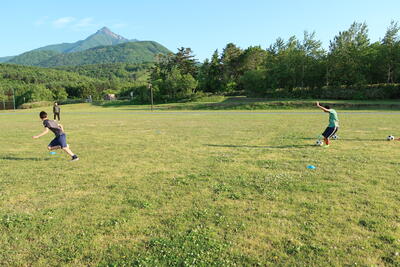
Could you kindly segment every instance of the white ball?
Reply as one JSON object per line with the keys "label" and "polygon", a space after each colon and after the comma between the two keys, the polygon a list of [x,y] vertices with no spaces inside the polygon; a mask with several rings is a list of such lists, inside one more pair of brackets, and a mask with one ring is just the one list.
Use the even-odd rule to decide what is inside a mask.
{"label": "white ball", "polygon": [[332,136],[332,139],[335,140],[339,139],[339,135],[338,137],[336,134]]}
{"label": "white ball", "polygon": [[317,146],[322,146],[323,144],[324,143],[320,140],[317,140],[315,144]]}
{"label": "white ball", "polygon": [[395,139],[395,137],[391,135],[386,138],[388,139],[386,140],[391,141]]}

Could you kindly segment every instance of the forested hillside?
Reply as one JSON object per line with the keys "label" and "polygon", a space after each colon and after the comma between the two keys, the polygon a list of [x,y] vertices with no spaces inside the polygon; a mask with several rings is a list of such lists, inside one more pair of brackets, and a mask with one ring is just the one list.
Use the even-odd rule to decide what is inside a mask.
{"label": "forested hillside", "polygon": [[61,53],[55,51],[49,50],[34,50],[36,51],[31,51],[24,53],[9,60],[5,63],[11,63],[15,64],[24,65],[37,66],[41,64],[41,62],[45,61],[56,55],[60,54]]}
{"label": "forested hillside", "polygon": [[134,64],[124,63],[111,63],[107,64],[99,64],[76,66],[60,66],[55,69],[64,70],[76,73],[98,79],[115,80],[127,81],[131,82],[138,81],[147,81],[149,76],[149,72],[150,68],[155,64],[153,63]]}
{"label": "forested hillside", "polygon": [[6,57],[0,57],[0,63],[6,62],[12,59],[14,57],[12,56],[8,56]]}
{"label": "forested hillside", "polygon": [[64,100],[68,98],[86,98],[91,95],[95,100],[101,98],[106,90],[125,90],[135,86],[134,82],[124,82],[113,81],[106,79],[98,79],[67,71],[50,69],[35,67],[22,66],[11,64],[0,64],[0,98],[4,98],[8,94],[15,90],[17,107],[25,102],[32,102],[46,100]]}
{"label": "forested hillside", "polygon": [[135,42],[131,42],[110,46],[102,46],[89,49],[81,52],[65,53],[60,53],[55,51],[43,50],[34,50],[13,58],[8,63],[13,63],[23,65],[29,65],[45,67],[70,66],[75,66],[93,64],[122,63],[139,64],[139,63],[154,62],[158,54],[166,54],[171,52],[168,49],[155,42],[149,41],[139,41]]}

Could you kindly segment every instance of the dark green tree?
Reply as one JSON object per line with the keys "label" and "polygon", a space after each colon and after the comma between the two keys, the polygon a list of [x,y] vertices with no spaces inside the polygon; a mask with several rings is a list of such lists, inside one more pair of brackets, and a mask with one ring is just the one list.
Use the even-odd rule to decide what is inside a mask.
{"label": "dark green tree", "polygon": [[365,84],[368,79],[367,75],[368,69],[368,51],[369,46],[368,29],[366,23],[358,23],[354,22],[348,30],[339,33],[330,44],[330,50],[328,56],[328,83],[332,85],[346,85]]}
{"label": "dark green tree", "polygon": [[224,79],[225,87],[225,91],[232,91],[237,89],[237,84],[239,80],[240,74],[240,58],[243,52],[239,47],[232,43],[229,43],[223,50],[221,58],[222,67]]}
{"label": "dark green tree", "polygon": [[180,48],[179,48],[177,53],[174,56],[173,60],[174,66],[177,66],[182,74],[189,74],[196,78],[198,70],[197,63],[197,61],[194,56],[192,51],[191,48],[186,48],[182,47]]}
{"label": "dark green tree", "polygon": [[324,86],[325,78],[325,67],[324,60],[326,53],[322,47],[322,42],[315,39],[315,32],[309,33],[305,30],[303,40],[300,47],[302,54],[301,78],[300,83],[296,86],[305,87],[311,87],[311,88]]}
{"label": "dark green tree", "polygon": [[399,71],[400,57],[400,47],[399,34],[400,28],[397,22],[392,21],[386,32],[385,37],[383,38],[381,47],[382,53],[381,64],[383,65],[385,72],[385,83],[393,83],[397,81],[397,75]]}
{"label": "dark green tree", "polygon": [[213,54],[210,62],[207,58],[200,68],[199,77],[199,86],[202,91],[206,92],[215,93],[219,93],[223,92],[224,88],[223,73],[221,60],[219,56],[218,49]]}

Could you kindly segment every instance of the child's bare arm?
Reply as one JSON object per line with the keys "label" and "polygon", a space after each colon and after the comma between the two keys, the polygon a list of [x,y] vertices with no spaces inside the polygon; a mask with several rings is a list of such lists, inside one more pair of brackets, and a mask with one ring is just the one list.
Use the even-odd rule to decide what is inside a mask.
{"label": "child's bare arm", "polygon": [[58,124],[63,132],[64,132],[64,130],[63,125],[59,124]]}
{"label": "child's bare arm", "polygon": [[46,135],[49,131],[48,127],[47,129],[46,127],[45,130],[40,134],[36,136],[33,136],[33,139],[36,139],[41,137],[42,136]]}
{"label": "child's bare arm", "polygon": [[319,102],[316,102],[317,107],[318,107],[324,111],[325,112],[329,112],[329,110],[319,104]]}

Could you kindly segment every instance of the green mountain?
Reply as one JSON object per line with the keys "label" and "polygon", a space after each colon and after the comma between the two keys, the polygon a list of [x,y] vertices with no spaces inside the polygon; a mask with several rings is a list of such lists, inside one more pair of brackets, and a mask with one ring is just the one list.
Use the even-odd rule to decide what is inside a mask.
{"label": "green mountain", "polygon": [[6,62],[12,59],[14,57],[12,56],[8,56],[6,57],[0,57],[0,63]]}
{"label": "green mountain", "polygon": [[[81,52],[57,54],[33,65],[44,67],[69,66],[75,66],[91,64],[121,63],[119,62],[135,64],[149,62],[154,62],[157,54],[165,54],[170,52],[169,50],[156,42],[148,41],[140,41],[136,42],[132,42],[111,46],[105,46],[89,49]],[[9,62],[14,62],[17,60],[15,59]]]}
{"label": "green mountain", "polygon": [[155,62],[155,55],[162,53],[163,54],[171,52],[167,48],[155,42],[147,41],[129,40],[119,35],[114,33],[104,26],[94,34],[83,40],[73,43],[66,43],[46,46],[22,54],[2,62],[25,65],[48,67],[63,66],[76,66],[90,64],[103,64],[120,62],[136,64],[146,62]]}
{"label": "green mountain", "polygon": [[[107,27],[103,27],[103,28],[99,30],[94,34],[90,36],[84,40],[78,41],[74,43],[66,43],[51,45],[39,48],[33,51],[40,50],[38,51],[48,50],[55,51],[61,53],[70,53],[83,51],[92,48],[100,46],[106,46],[119,44],[129,42],[131,41],[119,35],[114,33],[109,29]],[[137,40],[132,40],[135,41]]]}
{"label": "green mountain", "polygon": [[11,63],[15,64],[24,65],[39,66],[41,62],[42,62],[49,59],[54,56],[60,54],[60,52],[48,50],[42,50],[44,51],[38,50],[34,50],[36,51],[30,51],[14,57],[5,63]]}

